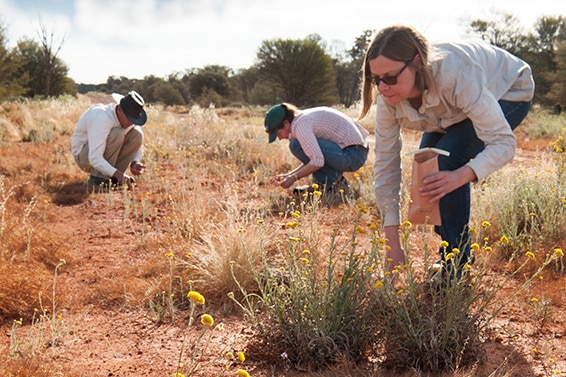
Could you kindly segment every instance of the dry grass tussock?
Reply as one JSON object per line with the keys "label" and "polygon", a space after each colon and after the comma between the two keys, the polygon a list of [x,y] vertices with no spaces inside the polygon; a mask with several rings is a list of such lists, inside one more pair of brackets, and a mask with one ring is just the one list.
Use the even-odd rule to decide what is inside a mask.
{"label": "dry grass tussock", "polygon": [[[521,129],[519,159],[473,188],[472,230],[478,261],[471,268],[469,284],[451,288],[450,296],[423,296],[422,283],[441,243],[429,228],[404,224],[403,242],[410,262],[394,271],[400,275],[398,286],[388,285],[382,263],[385,246],[372,192],[372,154],[361,171],[346,175],[359,195],[346,197],[328,206],[316,195],[297,197],[267,183],[272,175],[290,170],[296,163],[282,141],[269,145],[261,128],[265,108],[148,108],[145,159],[147,169],[134,188],[93,195],[86,190],[86,175],[76,167],[68,149],[76,120],[91,103],[90,97],[6,103],[0,106],[0,323],[10,336],[0,347],[0,376],[74,376],[88,367],[95,375],[147,375],[149,369],[160,375],[234,375],[241,366],[256,375],[317,376],[492,376],[541,376],[566,371],[559,352],[564,351],[564,321],[557,315],[564,310],[566,287],[564,260],[566,221],[565,155],[560,149],[566,120],[535,109]],[[130,356],[135,362],[127,368],[109,334],[98,344],[96,334],[88,334],[88,352],[96,357],[84,357],[79,346],[90,327],[103,329],[122,318],[114,327],[141,334]],[[225,360],[223,354],[236,349],[246,350],[248,361]],[[231,333],[201,321],[210,313],[217,324],[239,329]],[[405,133],[406,150],[417,146],[417,134]],[[186,295],[190,290],[207,297],[204,306]],[[545,123],[546,134],[539,135],[539,118]],[[405,175],[403,191],[406,200],[409,177]],[[356,118],[357,109],[341,109]],[[97,100],[112,101],[110,96],[96,95]],[[371,131],[371,118],[363,123]],[[159,329],[169,331],[160,339]],[[145,318],[144,326],[133,326]]]}

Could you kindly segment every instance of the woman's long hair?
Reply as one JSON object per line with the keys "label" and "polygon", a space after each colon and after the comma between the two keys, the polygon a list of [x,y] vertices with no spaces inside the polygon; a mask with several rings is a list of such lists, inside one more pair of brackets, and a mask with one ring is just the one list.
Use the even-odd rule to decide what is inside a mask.
{"label": "woman's long hair", "polygon": [[[376,88],[372,81],[369,65],[369,61],[381,56],[395,61],[404,62],[410,61],[419,55],[421,62],[421,68],[416,72],[415,85],[416,89],[422,92],[426,89],[433,89],[434,85],[432,74],[432,70],[429,63],[429,45],[427,39],[415,29],[409,26],[401,25],[397,25],[382,29],[375,37],[369,46],[364,57],[362,87],[361,91],[362,95],[362,110],[359,118],[363,119],[368,113],[375,100],[378,93]],[[414,66],[414,62],[410,66]]]}

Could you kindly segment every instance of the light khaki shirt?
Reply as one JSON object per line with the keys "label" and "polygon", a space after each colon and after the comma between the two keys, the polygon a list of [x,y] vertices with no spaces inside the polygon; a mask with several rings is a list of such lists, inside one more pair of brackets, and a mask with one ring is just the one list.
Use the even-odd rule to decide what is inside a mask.
{"label": "light khaki shirt", "polygon": [[374,172],[374,189],[378,205],[381,209],[385,225],[395,225],[400,223],[401,150],[402,146],[401,127],[426,132],[444,132],[447,128],[468,118],[472,121],[477,135],[484,143],[485,149],[468,163],[480,180],[502,167],[514,157],[516,141],[512,131],[498,103],[500,99],[519,102],[531,101],[534,93],[534,83],[529,65],[506,51],[482,42],[472,41],[468,42],[436,44],[433,48],[431,62],[433,73],[437,85],[436,92],[425,91],[422,104],[418,110],[413,108],[406,99],[395,106],[388,105],[380,95],[377,99],[376,133]]}

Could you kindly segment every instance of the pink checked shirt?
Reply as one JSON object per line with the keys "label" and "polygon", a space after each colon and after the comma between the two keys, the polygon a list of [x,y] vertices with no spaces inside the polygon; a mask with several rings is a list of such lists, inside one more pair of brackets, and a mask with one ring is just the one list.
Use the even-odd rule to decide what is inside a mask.
{"label": "pink checked shirt", "polygon": [[291,127],[290,139],[297,139],[303,150],[310,160],[309,164],[321,168],[324,164],[324,157],[316,139],[323,139],[334,142],[343,149],[350,146],[358,145],[367,147],[365,139],[370,133],[349,117],[337,110],[329,107],[316,107],[297,111],[296,115],[292,122]]}

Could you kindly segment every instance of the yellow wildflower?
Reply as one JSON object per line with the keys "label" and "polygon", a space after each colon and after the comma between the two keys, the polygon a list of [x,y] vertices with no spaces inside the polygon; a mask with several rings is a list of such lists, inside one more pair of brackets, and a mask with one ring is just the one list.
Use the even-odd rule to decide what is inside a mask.
{"label": "yellow wildflower", "polygon": [[365,229],[362,226],[358,225],[356,227],[356,231],[361,234],[365,234],[366,233]]}
{"label": "yellow wildflower", "polygon": [[208,314],[203,314],[201,318],[201,323],[206,326],[211,327],[214,325],[214,320],[212,316]]}
{"label": "yellow wildflower", "polygon": [[319,198],[322,194],[322,192],[317,190],[316,189],[313,193],[314,196],[319,196]]}
{"label": "yellow wildflower", "polygon": [[195,291],[189,291],[188,295],[186,296],[196,303],[202,305],[205,303],[205,298],[199,293]]}
{"label": "yellow wildflower", "polygon": [[482,227],[486,228],[491,226],[491,223],[488,221],[483,221],[481,224]]}
{"label": "yellow wildflower", "polygon": [[381,288],[384,284],[382,281],[379,281],[374,284],[374,288],[377,289]]}
{"label": "yellow wildflower", "polygon": [[315,183],[313,183],[311,187],[315,190],[317,190],[319,187],[319,185]]}
{"label": "yellow wildflower", "polygon": [[509,242],[509,240],[505,235],[501,237],[500,242],[503,244],[508,244]]}
{"label": "yellow wildflower", "polygon": [[305,258],[301,258],[301,260],[300,258],[301,262],[305,263],[303,264],[307,264],[309,263],[309,259]]}
{"label": "yellow wildflower", "polygon": [[181,373],[177,372],[176,371],[173,375],[173,377],[185,377],[185,375]]}
{"label": "yellow wildflower", "polygon": [[471,249],[474,251],[479,251],[480,249],[480,248],[479,244],[475,243],[474,242],[471,246]]}
{"label": "yellow wildflower", "polygon": [[289,237],[289,240],[296,242],[299,242],[300,240],[300,238],[296,237]]}
{"label": "yellow wildflower", "polygon": [[243,352],[239,351],[240,352],[237,352],[238,359],[242,362],[246,361],[245,360],[245,354]]}
{"label": "yellow wildflower", "polygon": [[445,248],[449,246],[449,243],[447,241],[443,240],[440,245],[441,247]]}
{"label": "yellow wildflower", "polygon": [[535,254],[533,252],[529,251],[527,251],[525,255],[529,258],[533,260],[535,260]]}
{"label": "yellow wildflower", "polygon": [[238,233],[242,233],[246,232],[246,230],[242,228],[239,228],[238,231]]}
{"label": "yellow wildflower", "polygon": [[264,220],[262,219],[258,219],[257,222],[258,225],[262,225],[264,222]]}
{"label": "yellow wildflower", "polygon": [[538,303],[539,302],[538,298],[534,297],[532,299],[531,297],[531,302],[534,303]]}
{"label": "yellow wildflower", "polygon": [[455,255],[459,254],[460,252],[461,251],[457,248],[453,248],[452,251]]}
{"label": "yellow wildflower", "polygon": [[310,251],[308,249],[304,249],[306,250],[302,250],[304,251],[302,252],[304,256],[310,255]]}
{"label": "yellow wildflower", "polygon": [[173,256],[173,254],[172,253],[168,253],[164,255],[167,257],[170,258],[174,257]]}
{"label": "yellow wildflower", "polygon": [[286,225],[287,228],[294,228],[298,226],[298,222],[294,221],[289,221],[291,222],[287,222]]}
{"label": "yellow wildflower", "polygon": [[250,377],[249,373],[246,371],[242,369],[238,369],[237,371],[237,375],[241,377]]}
{"label": "yellow wildflower", "polygon": [[492,250],[493,249],[489,246],[485,247],[485,249],[486,252],[491,252]]}
{"label": "yellow wildflower", "polygon": [[235,357],[233,353],[231,352],[227,352],[226,354],[226,358],[229,360],[233,360]]}
{"label": "yellow wildflower", "polygon": [[563,257],[564,255],[562,249],[558,248],[557,247],[554,251],[555,254],[559,257]]}
{"label": "yellow wildflower", "polygon": [[406,228],[410,228],[412,227],[412,223],[410,221],[407,221],[403,222],[402,226]]}
{"label": "yellow wildflower", "polygon": [[450,260],[450,259],[454,258],[454,253],[450,253],[446,254],[445,258],[446,260]]}

